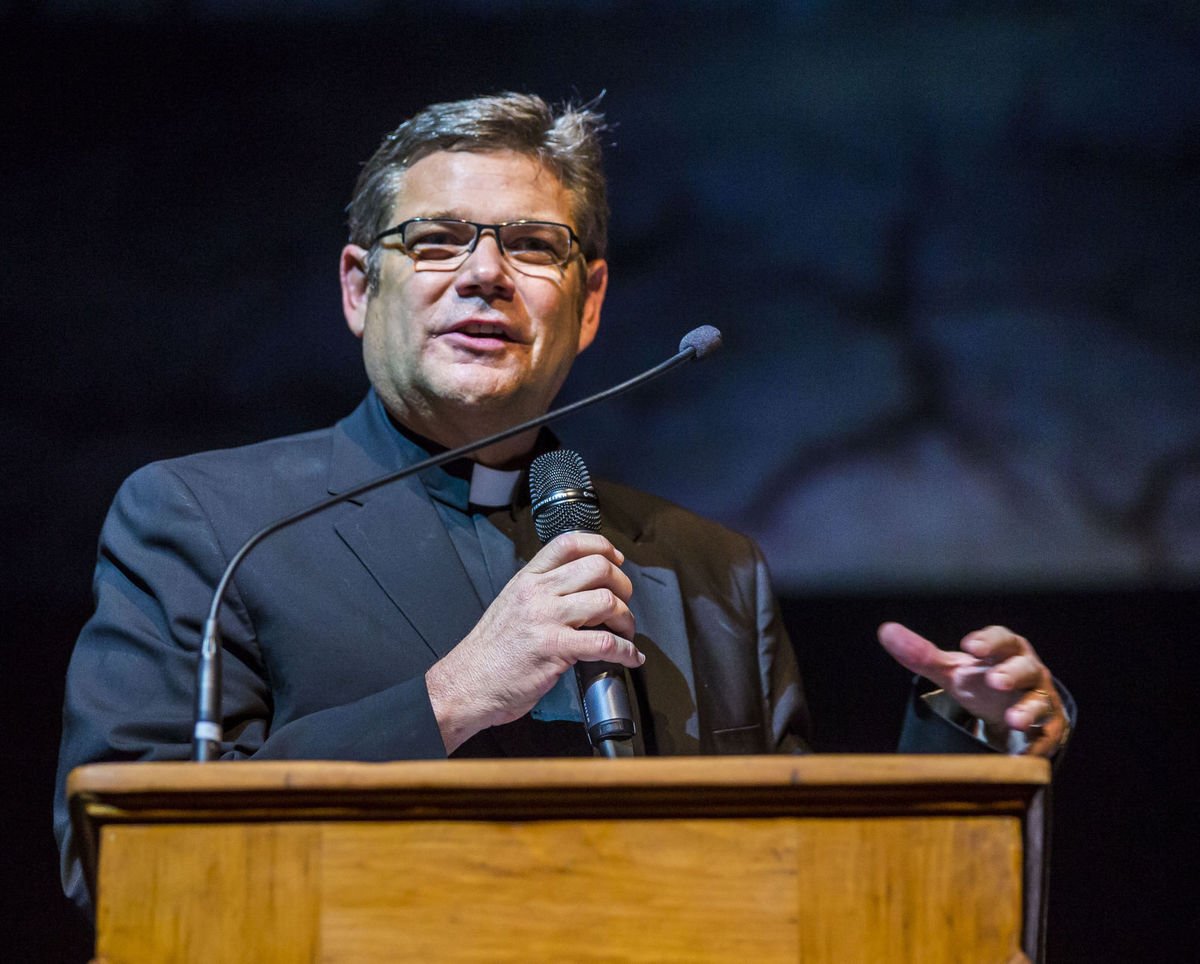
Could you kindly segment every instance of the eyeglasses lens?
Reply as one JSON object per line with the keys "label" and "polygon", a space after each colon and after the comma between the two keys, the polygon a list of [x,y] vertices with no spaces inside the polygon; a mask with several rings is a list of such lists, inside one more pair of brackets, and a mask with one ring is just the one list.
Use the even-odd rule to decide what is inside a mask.
{"label": "eyeglasses lens", "polygon": [[[530,265],[560,265],[566,262],[570,254],[571,236],[568,227],[557,223],[525,221],[503,224],[498,227],[498,240],[501,248],[511,261]],[[411,221],[403,231],[402,244],[413,259],[420,262],[443,262],[454,263],[464,258],[473,246],[478,228],[468,222],[449,220]]]}

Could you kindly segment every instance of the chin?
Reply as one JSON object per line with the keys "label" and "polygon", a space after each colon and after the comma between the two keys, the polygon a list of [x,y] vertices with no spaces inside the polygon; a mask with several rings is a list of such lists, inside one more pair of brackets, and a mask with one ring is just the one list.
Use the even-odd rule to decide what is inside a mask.
{"label": "chin", "polygon": [[464,406],[478,407],[485,409],[503,407],[513,404],[515,399],[520,395],[519,387],[506,380],[468,378],[455,380],[451,383],[442,386],[443,391],[439,393],[445,399]]}
{"label": "chin", "polygon": [[492,368],[479,365],[466,365],[446,373],[434,386],[438,397],[464,407],[477,407],[482,412],[505,412],[509,424],[515,424],[523,419],[535,417],[547,411],[557,389],[547,392],[545,382],[532,379],[530,371]]}

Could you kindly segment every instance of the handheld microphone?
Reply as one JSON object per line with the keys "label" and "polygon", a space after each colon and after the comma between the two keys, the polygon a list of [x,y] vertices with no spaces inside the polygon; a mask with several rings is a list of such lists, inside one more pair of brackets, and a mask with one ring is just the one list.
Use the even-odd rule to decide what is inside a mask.
{"label": "handheld microphone", "polygon": [[[544,545],[560,534],[575,531],[599,533],[601,527],[597,498],[587,469],[580,455],[568,449],[560,449],[540,455],[531,465],[529,475],[533,519],[539,539]],[[578,661],[574,666],[587,732],[592,745],[611,757],[632,755],[632,745],[628,741],[636,733],[623,667],[619,664],[597,661]]]}
{"label": "handheld microphone", "polygon": [[246,555],[261,541],[279,530],[374,489],[459,458],[544,425],[596,403],[624,393],[688,361],[705,357],[721,345],[721,334],[714,326],[703,325],[685,335],[676,354],[653,368],[608,389],[472,443],[436,455],[397,471],[372,480],[277,520],[252,535],[232,557],[216,586],[204,628],[197,666],[196,707],[193,735],[193,760],[200,763],[219,757],[223,731],[220,708],[222,692],[221,659],[222,652],[219,619],[220,606],[232,576]]}

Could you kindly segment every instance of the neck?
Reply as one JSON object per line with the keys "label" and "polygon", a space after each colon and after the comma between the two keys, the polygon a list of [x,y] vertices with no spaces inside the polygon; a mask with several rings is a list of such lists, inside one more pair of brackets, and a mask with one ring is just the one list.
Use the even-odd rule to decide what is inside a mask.
{"label": "neck", "polygon": [[[457,419],[443,414],[437,418],[421,417],[409,407],[399,411],[385,399],[384,407],[391,419],[408,431],[450,450],[465,446],[518,424],[520,419],[504,420],[475,410],[466,418]],[[480,464],[495,469],[505,471],[525,467],[536,444],[539,432],[537,428],[476,451],[469,457]]]}
{"label": "neck", "polygon": [[[504,471],[521,468],[526,465],[533,450],[539,431],[534,429],[501,443],[480,450],[470,457],[486,467]],[[466,439],[458,444],[467,444],[475,439]]]}

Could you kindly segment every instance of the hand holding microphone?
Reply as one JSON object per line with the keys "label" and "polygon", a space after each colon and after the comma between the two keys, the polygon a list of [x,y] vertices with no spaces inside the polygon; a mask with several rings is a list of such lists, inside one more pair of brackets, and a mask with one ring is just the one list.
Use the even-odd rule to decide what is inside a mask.
{"label": "hand holding microphone", "polygon": [[633,588],[619,567],[624,558],[605,537],[592,533],[574,532],[547,545],[507,584],[472,631],[425,675],[431,702],[448,754],[481,729],[514,721],[526,713],[555,685],[559,676],[581,661],[605,660],[634,668],[645,660],[632,643],[634,621],[627,604]]}
{"label": "hand holding microphone", "polygon": [[[600,533],[600,516],[598,502],[588,471],[581,457],[570,449],[547,452],[533,461],[529,473],[532,510],[537,534],[544,544],[568,533]],[[575,669],[586,729],[592,745],[601,749],[607,756],[630,755],[631,747],[628,741],[636,731],[624,671],[620,664],[599,659],[576,662]]]}
{"label": "hand holding microphone", "polygon": [[425,675],[431,700],[448,753],[477,730],[513,721],[527,712],[555,685],[559,676],[574,666],[588,739],[607,756],[630,756],[635,726],[623,667],[639,667],[645,658],[631,643],[636,628],[628,604],[633,586],[619,568],[624,557],[600,532],[600,514],[589,474],[579,454],[565,449],[546,453],[534,460],[529,473],[533,519],[543,549],[510,581],[469,635]]}

